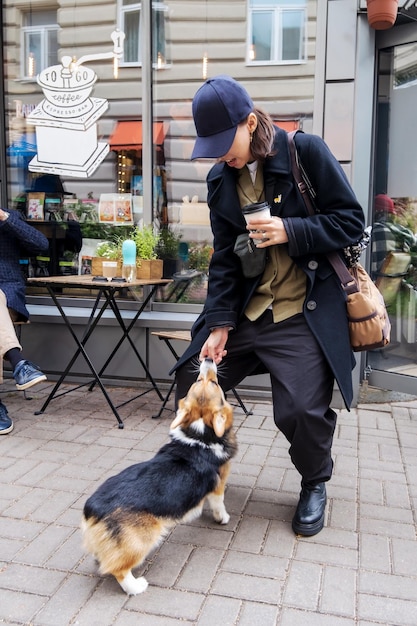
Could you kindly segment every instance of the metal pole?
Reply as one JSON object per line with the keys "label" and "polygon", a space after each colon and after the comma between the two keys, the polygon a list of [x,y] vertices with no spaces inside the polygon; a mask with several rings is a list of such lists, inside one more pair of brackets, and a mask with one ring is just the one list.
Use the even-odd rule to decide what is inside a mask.
{"label": "metal pole", "polygon": [[6,123],[4,92],[4,67],[3,44],[3,9],[1,6],[0,11],[0,156],[0,206],[7,208],[8,204],[7,191],[7,180],[6,157]]}
{"label": "metal pole", "polygon": [[152,71],[152,0],[143,0],[141,4],[141,45],[142,67],[142,136],[143,140],[142,149],[143,201],[143,214],[144,224],[151,224],[153,220],[153,106]]}

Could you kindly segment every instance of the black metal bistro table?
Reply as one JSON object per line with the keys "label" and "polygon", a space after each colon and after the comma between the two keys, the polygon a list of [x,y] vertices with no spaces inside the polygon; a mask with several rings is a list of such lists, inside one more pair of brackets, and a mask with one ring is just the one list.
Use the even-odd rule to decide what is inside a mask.
{"label": "black metal bistro table", "polygon": [[[117,409],[131,401],[153,390],[158,394],[159,398],[163,401],[163,397],[144,360],[131,339],[129,333],[156,291],[160,286],[172,282],[167,279],[154,279],[146,280],[138,279],[128,283],[115,280],[109,281],[101,277],[94,277],[89,274],[79,276],[54,276],[28,279],[28,285],[34,285],[46,287],[65,324],[72,336],[76,344],[76,350],[40,410],[35,413],[40,414],[44,412],[51,401],[75,390],[88,385],[91,391],[97,383],[100,388],[110,408],[118,421],[119,428],[123,428],[124,424]],[[104,385],[102,377],[106,369],[125,340],[127,340],[146,374],[146,378],[150,381],[151,387],[132,398],[116,406],[112,401]],[[122,331],[122,335],[102,366],[98,371],[94,365],[86,349],[86,344],[108,308],[112,311]],[[63,290],[70,288],[92,290],[97,292],[96,297],[88,321],[81,339],[77,336],[70,320],[59,300],[58,296]],[[142,301],[138,303],[138,308],[128,324],[124,322],[115,294],[122,289],[136,288],[147,287]],[[70,372],[73,365],[81,354],[92,373],[93,379],[58,394],[59,389]]]}

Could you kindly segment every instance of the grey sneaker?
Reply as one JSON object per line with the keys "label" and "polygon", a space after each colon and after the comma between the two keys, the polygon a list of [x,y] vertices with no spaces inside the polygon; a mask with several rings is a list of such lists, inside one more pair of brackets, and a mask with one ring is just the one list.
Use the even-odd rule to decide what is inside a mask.
{"label": "grey sneaker", "polygon": [[24,390],[31,387],[36,384],[45,380],[46,380],[46,375],[35,365],[29,361],[25,360],[21,360],[16,366],[13,373],[13,376],[16,382],[16,387],[21,390]]}
{"label": "grey sneaker", "polygon": [[6,407],[0,400],[0,435],[4,435],[7,434],[13,430],[13,422],[9,416],[8,417],[8,412]]}

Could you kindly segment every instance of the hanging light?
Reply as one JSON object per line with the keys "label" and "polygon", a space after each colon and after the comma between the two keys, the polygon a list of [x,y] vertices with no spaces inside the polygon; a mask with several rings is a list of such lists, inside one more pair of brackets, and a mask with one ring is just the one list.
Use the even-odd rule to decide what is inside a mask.
{"label": "hanging light", "polygon": [[118,78],[119,62],[118,58],[115,56],[113,60],[113,75],[114,79],[116,79]]}
{"label": "hanging light", "polygon": [[164,62],[164,58],[160,51],[158,51],[157,58],[157,68],[158,70],[162,69],[165,63]]}
{"label": "hanging light", "polygon": [[30,29],[29,36],[29,50],[27,62],[28,63],[27,68],[28,66],[28,76],[32,78],[35,74],[36,67],[35,58],[33,53],[30,49],[31,42],[32,36],[31,27],[32,29],[32,4],[30,1],[29,10],[29,25]]}
{"label": "hanging light", "polygon": [[202,76],[205,81],[207,78],[208,59],[207,52],[204,52],[203,56],[202,69]]}
{"label": "hanging light", "polygon": [[114,79],[117,79],[119,74],[119,62],[122,58],[124,45],[125,33],[117,28],[111,34],[111,38],[113,42],[114,46],[113,53],[113,73]]}
{"label": "hanging light", "polygon": [[256,50],[254,44],[251,44],[249,53],[249,57],[250,61],[254,61],[256,58]]}
{"label": "hanging light", "polygon": [[203,80],[207,80],[208,71],[207,73],[208,67],[208,55],[207,51],[208,45],[207,30],[208,26],[207,23],[208,19],[207,6],[207,0],[205,0],[205,46],[206,46],[205,50],[203,54],[202,67],[202,74]]}
{"label": "hanging light", "polygon": [[33,52],[30,51],[28,57],[28,75],[29,77],[33,77],[35,74],[36,65],[35,58]]}

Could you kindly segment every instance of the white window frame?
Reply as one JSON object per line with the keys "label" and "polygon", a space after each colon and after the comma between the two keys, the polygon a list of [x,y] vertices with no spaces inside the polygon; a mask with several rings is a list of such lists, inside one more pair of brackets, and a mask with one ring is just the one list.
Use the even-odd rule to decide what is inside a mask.
{"label": "white window frame", "polygon": [[[40,25],[29,25],[23,24],[21,28],[21,48],[22,52],[21,63],[21,75],[24,80],[36,80],[36,75],[50,65],[49,58],[49,33],[59,31],[59,26],[56,22]],[[40,37],[41,45],[41,49],[40,53],[41,57],[40,67],[35,67],[34,76],[29,76],[26,71],[28,63],[27,62],[30,52],[28,41],[29,35],[33,35],[37,33]],[[29,13],[25,12],[23,21],[30,20]]]}
{"label": "white window frame", "polygon": [[[142,2],[138,2],[124,5],[122,0],[118,0],[118,22],[120,30],[126,33],[125,24],[125,16],[130,13],[135,12],[141,12],[142,6]],[[142,67],[141,50],[141,35],[142,21],[139,17],[138,49],[137,52],[137,60],[133,61],[126,61],[123,57],[120,63],[120,66],[127,67]],[[158,59],[153,61],[153,67],[156,69],[163,69],[171,65],[167,58],[168,54],[167,52],[166,29],[165,30],[165,55],[161,57],[158,53]],[[152,4],[152,12],[160,12],[167,13],[168,7],[161,1],[154,1]]]}
{"label": "white window frame", "polygon": [[[301,64],[306,62],[307,58],[307,43],[306,39],[307,7],[305,3],[301,0],[299,4],[295,2],[292,3],[278,0],[274,3],[268,2],[260,3],[255,6],[252,4],[252,0],[248,0],[247,48],[246,61],[247,65],[255,66],[270,65],[278,65]],[[271,14],[272,27],[271,46],[271,59],[256,60],[252,56],[253,14],[266,13]],[[283,39],[282,35],[283,31],[283,16],[292,12],[296,12],[302,14],[299,47],[300,57],[295,59],[283,59]]]}

